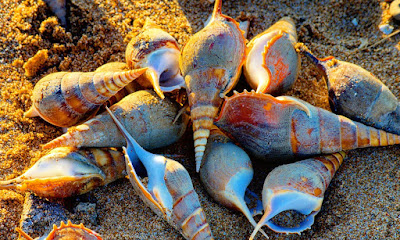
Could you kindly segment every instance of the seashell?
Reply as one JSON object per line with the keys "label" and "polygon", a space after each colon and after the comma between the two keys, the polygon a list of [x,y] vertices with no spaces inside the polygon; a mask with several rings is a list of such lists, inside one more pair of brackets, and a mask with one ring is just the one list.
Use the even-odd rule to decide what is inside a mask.
{"label": "seashell", "polygon": [[[252,225],[256,228],[256,223],[245,201],[245,192],[253,177],[254,173],[250,159],[246,152],[236,145],[225,135],[217,128],[213,126],[206,148],[205,154],[200,169],[200,178],[207,192],[219,203],[231,209],[237,210],[243,213]],[[262,233],[268,238],[268,237],[263,231]]]}
{"label": "seashell", "polygon": [[100,107],[115,94],[125,86],[146,71],[144,67],[143,69],[132,70],[123,72],[59,72],[50,74],[41,79],[35,86],[32,96],[32,107],[23,115],[26,117],[34,117],[39,116],[46,121],[54,125],[62,127],[69,127],[84,121],[94,116]]}
{"label": "seashell", "polygon": [[[30,191],[41,197],[63,198],[83,194],[99,186],[102,186],[118,179],[126,176],[125,170],[124,157],[122,153],[118,151],[109,149],[99,149],[91,148],[78,150],[78,149],[66,147],[63,147],[54,149],[48,154],[39,159],[33,166],[20,176],[10,180],[0,181],[0,189],[8,189],[23,192]],[[140,170],[140,164],[136,162],[137,169]]]}
{"label": "seashell", "polygon": [[290,89],[297,78],[300,66],[300,57],[293,46],[297,41],[296,27],[292,18],[288,17],[284,17],[269,28],[256,36],[247,44],[248,50],[248,54],[245,62],[243,66],[243,71],[247,81],[251,87],[260,93],[267,93],[275,95],[278,95]]}
{"label": "seashell", "polygon": [[[136,192],[147,205],[158,215],[162,217],[177,230],[187,239],[213,239],[209,224],[207,222],[199,201],[198,196],[193,187],[190,176],[185,168],[178,162],[160,155],[153,154],[143,149],[134,139],[125,128],[108,108],[106,108],[112,118],[119,129],[126,139],[127,144],[127,148],[124,147],[126,163],[129,178]],[[132,165],[131,161],[139,158],[147,171],[148,179],[147,187],[142,183],[136,172],[136,168]]]}
{"label": "seashell", "polygon": [[[65,239],[69,239],[96,240],[102,240],[101,236],[97,233],[87,228],[81,223],[80,225],[72,224],[70,220],[69,219],[66,225],[62,220],[59,228],[54,223],[52,231],[46,236],[43,236],[39,238],[35,238],[38,240],[48,240]],[[28,240],[35,240],[31,237],[21,229],[17,227],[15,231],[19,231],[20,236],[19,240],[22,237]]]}
{"label": "seashell", "polygon": [[400,104],[398,100],[390,90],[377,78],[371,73],[357,65],[343,61],[338,60],[332,56],[322,59],[317,58],[306,48],[304,44],[298,44],[298,49],[305,55],[309,57],[326,79],[331,107],[334,112],[345,116],[370,126],[381,129],[391,133],[400,134]]}
{"label": "seashell", "polygon": [[390,14],[392,15],[394,19],[399,20],[400,20],[400,1],[398,0],[393,0],[395,1],[391,2],[389,10]]}
{"label": "seashell", "polygon": [[126,61],[130,69],[133,69],[146,67],[147,71],[138,79],[138,83],[145,87],[150,87],[149,82],[153,85],[156,92],[161,98],[165,98],[163,92],[169,92],[186,86],[183,78],[180,73],[179,62],[180,50],[177,42],[171,35],[164,31],[156,24],[147,18],[142,30],[139,34],[128,43],[125,54]]}
{"label": "seashell", "polygon": [[68,24],[67,19],[67,15],[66,0],[44,0],[45,3],[47,3],[53,13],[59,18],[60,22],[63,27],[67,27]]}
{"label": "seashell", "polygon": [[[133,93],[127,96],[110,108],[120,121],[126,126],[129,133],[134,136],[143,147],[147,149],[151,149],[158,148],[169,145],[177,141],[185,132],[188,120],[187,116],[184,114],[174,122],[175,118],[179,111],[179,105],[166,98],[162,100],[151,90],[141,90]],[[53,148],[62,146],[81,147],[121,147],[126,144],[125,139],[113,122],[109,114],[104,112],[82,124],[68,129],[68,132],[44,145],[43,148]]]}
{"label": "seashell", "polygon": [[191,110],[191,118],[193,122],[194,139],[196,166],[196,171],[198,172],[212,124],[225,95],[234,87],[238,80],[240,73],[240,69],[244,61],[245,53],[245,39],[238,23],[230,17],[221,14],[221,8],[222,0],[216,0],[212,17],[208,25],[190,38],[183,50],[180,60],[180,67],[186,83],[189,103]]}
{"label": "seashell", "polygon": [[297,158],[306,158],[314,155],[334,153],[339,151],[374,146],[386,146],[400,143],[400,136],[367,126],[344,117],[314,106],[293,97],[283,96],[276,98],[270,95],[246,91],[226,99],[215,125],[235,139],[249,153],[260,159],[270,162],[279,163]]}
{"label": "seashell", "polygon": [[[271,171],[265,180],[262,193],[263,201],[265,212],[263,216],[257,225],[250,238],[252,240],[263,225],[267,225],[271,229],[276,232],[285,233],[299,233],[311,227],[314,222],[314,217],[320,211],[325,191],[329,185],[335,173],[342,163],[345,156],[345,152],[340,152],[329,155],[312,158],[297,162],[280,166]],[[294,210],[308,216],[298,226],[292,228],[279,226],[271,221],[272,218],[282,212],[289,210]]]}

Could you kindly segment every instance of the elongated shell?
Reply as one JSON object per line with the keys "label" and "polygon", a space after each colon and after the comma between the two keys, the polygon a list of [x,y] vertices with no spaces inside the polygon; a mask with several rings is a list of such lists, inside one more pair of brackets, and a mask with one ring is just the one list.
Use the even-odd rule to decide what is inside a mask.
{"label": "elongated shell", "polygon": [[201,161],[213,121],[217,114],[220,106],[226,93],[230,91],[236,84],[240,73],[240,69],[244,61],[245,53],[245,39],[236,21],[228,16],[221,14],[221,8],[222,0],[216,0],[212,18],[206,27],[191,37],[183,49],[180,61],[180,65],[186,84],[189,103],[191,110],[191,118],[193,122],[194,139],[196,166],[196,171],[199,171]]}
{"label": "elongated shell", "polygon": [[[52,231],[46,236],[43,236],[36,239],[39,240],[55,240],[62,239],[79,240],[77,239],[84,240],[102,240],[101,236],[92,230],[88,229],[89,228],[84,227],[82,223],[80,225],[72,224],[70,220],[69,219],[66,225],[62,220],[59,228],[54,223]],[[33,239],[19,228],[16,228],[16,231],[18,231],[22,237],[28,240],[33,240]]]}
{"label": "elongated shell", "polygon": [[290,89],[297,78],[300,66],[300,57],[293,46],[297,41],[296,27],[291,17],[284,17],[269,28],[256,36],[247,44],[248,49],[248,53],[243,69],[246,79],[250,86],[258,92],[263,93],[267,93],[277,95]]}
{"label": "elongated shell", "polygon": [[322,59],[316,58],[304,45],[298,44],[298,48],[304,55],[308,56],[317,67],[326,79],[331,107],[334,112],[345,116],[370,126],[384,130],[391,133],[400,134],[400,104],[398,100],[390,90],[377,78],[371,73],[359,66],[348,62],[338,60],[332,56]]}
{"label": "elongated shell", "polygon": [[64,198],[85,193],[99,186],[105,185],[120,178],[126,177],[124,158],[122,152],[109,149],[84,149],[78,150],[73,148],[63,147],[54,149],[51,152],[40,159],[29,169],[25,173],[18,177],[10,180],[0,181],[0,189],[9,189],[23,192],[27,191],[32,192],[39,196],[44,197]]}
{"label": "elongated shell", "polygon": [[[126,125],[129,133],[133,135],[144,148],[149,149],[158,148],[172,144],[182,136],[186,129],[188,118],[183,114],[174,124],[174,120],[179,111],[179,105],[166,98],[162,100],[151,90],[144,90],[135,92],[127,96],[117,103],[110,107],[119,120]],[[53,148],[61,146],[84,147],[121,147],[126,144],[125,139],[113,122],[109,115],[105,112],[98,115],[92,119],[80,125],[68,129],[68,132],[44,145],[43,148]]]}
{"label": "elongated shell", "polygon": [[[171,159],[168,159],[161,155],[152,154],[143,149],[126,130],[124,126],[120,123],[109,109],[107,109],[121,132],[125,136],[127,143],[127,149],[124,148],[125,152],[126,164],[129,178],[136,192],[149,207],[157,214],[162,217],[182,234],[187,239],[194,239],[198,240],[205,239],[213,239],[209,225],[206,220],[205,215],[201,207],[198,196],[193,187],[190,176],[185,168],[179,163]],[[147,188],[144,186],[136,172],[136,168],[132,164],[132,159],[134,163],[137,158],[142,162],[147,172],[148,180]]]}
{"label": "elongated shell", "polygon": [[[280,166],[271,171],[265,180],[262,194],[265,213],[257,225],[250,238],[252,240],[256,234],[263,225],[267,225],[271,229],[276,232],[287,233],[299,233],[311,227],[314,222],[315,215],[320,211],[325,191],[329,185],[335,173],[342,163],[345,156],[345,152],[340,152],[329,155],[318,157]],[[296,227],[291,228],[279,226],[271,221],[273,217],[286,210],[294,210],[308,216]]]}
{"label": "elongated shell", "polygon": [[[214,125],[211,131],[210,136],[200,170],[200,178],[207,192],[219,203],[229,208],[242,212],[255,228],[256,224],[251,213],[245,201],[245,192],[253,177],[254,173],[250,159],[246,152],[236,145],[217,128]],[[263,233],[266,237],[268,236],[264,233]]]}
{"label": "elongated shell", "polygon": [[124,87],[147,70],[145,69],[139,69],[122,72],[59,72],[50,74],[43,78],[36,84],[32,94],[32,106],[25,114],[26,117],[34,117],[39,116],[51,124],[62,127],[69,127],[86,120],[95,115],[99,108],[114,95]]}
{"label": "elongated shell", "polygon": [[125,54],[126,61],[130,69],[133,69],[147,67],[146,73],[141,76],[137,81],[143,86],[148,87],[150,83],[161,98],[165,98],[163,92],[169,92],[186,86],[183,78],[180,73],[179,62],[180,50],[177,42],[171,35],[164,31],[157,25],[148,18],[147,18],[145,23],[141,32],[128,43]]}
{"label": "elongated shell", "polygon": [[227,99],[222,107],[220,115],[215,123],[220,129],[227,132],[234,138],[250,153],[256,157],[267,161],[280,163],[295,158],[305,158],[315,155],[333,153],[345,150],[375,146],[386,146],[400,143],[400,136],[376,129],[351,120],[347,118],[313,106],[296,98],[284,96],[275,98],[270,95],[251,92],[244,92]]}

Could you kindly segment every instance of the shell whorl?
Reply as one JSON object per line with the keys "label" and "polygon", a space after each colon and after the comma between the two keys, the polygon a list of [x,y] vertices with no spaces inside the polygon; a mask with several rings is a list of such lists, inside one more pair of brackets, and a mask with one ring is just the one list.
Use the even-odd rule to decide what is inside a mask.
{"label": "shell whorl", "polygon": [[25,114],[26,117],[32,117],[39,116],[51,124],[62,127],[67,127],[72,126],[89,118],[94,115],[103,104],[121,89],[145,72],[146,68],[120,72],[62,72],[50,74],[39,81],[35,86],[32,97],[32,106]]}

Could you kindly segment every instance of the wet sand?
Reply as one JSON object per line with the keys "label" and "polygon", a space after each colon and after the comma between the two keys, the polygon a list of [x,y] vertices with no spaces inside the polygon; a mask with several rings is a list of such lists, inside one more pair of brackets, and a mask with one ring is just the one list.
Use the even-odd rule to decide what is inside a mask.
{"label": "wet sand", "polygon": [[[206,1],[187,1],[71,0],[66,6],[70,10],[68,29],[63,28],[43,0],[7,0],[0,3],[0,179],[10,179],[23,173],[47,152],[39,146],[62,134],[61,129],[53,126],[38,118],[29,119],[22,116],[31,105],[31,91],[38,80],[50,73],[60,71],[93,71],[102,64],[113,61],[124,61],[124,53],[127,43],[141,28],[146,17],[150,17],[178,40],[182,48],[192,34],[200,30],[214,7]],[[364,42],[370,45],[384,38],[378,28],[387,3],[376,1],[223,1],[222,12],[236,19],[251,18],[249,39],[266,29],[283,16],[290,16],[295,20],[300,41],[305,43],[318,57],[333,55],[339,59],[358,64],[373,73],[385,83],[396,97],[400,97],[400,35],[395,36],[369,49],[357,50]],[[400,239],[400,200],[399,146],[350,151],[326,193],[321,212],[316,216],[315,223],[310,230],[305,231],[301,236],[278,234],[264,228],[273,239]],[[76,198],[66,199],[73,204],[80,202],[96,203],[97,221],[89,221],[90,216],[84,216],[71,212],[69,217],[75,223],[83,222],[87,226],[102,235],[104,239],[183,239],[180,234],[143,204],[135,194],[128,180],[122,179]],[[216,239],[247,239],[252,231],[252,227],[243,215],[226,209],[211,199],[204,190],[195,171],[192,135],[190,130],[178,143],[157,151],[175,156],[189,171]],[[285,94],[298,97],[320,107],[329,108],[325,83],[308,60],[302,57],[302,67],[300,75],[292,90]],[[0,190],[0,239],[15,239],[19,236],[13,229],[18,226],[25,196],[11,191]],[[260,194],[264,178],[271,168],[257,172],[250,188]],[[241,77],[238,89],[249,89]],[[33,238],[48,230],[42,229]],[[392,24],[398,30],[399,22]],[[263,239],[259,233],[257,239]]]}

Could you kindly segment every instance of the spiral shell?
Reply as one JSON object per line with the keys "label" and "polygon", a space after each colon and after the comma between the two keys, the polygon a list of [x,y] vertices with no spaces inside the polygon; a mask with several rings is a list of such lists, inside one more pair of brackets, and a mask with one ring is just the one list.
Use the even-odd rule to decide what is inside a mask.
{"label": "spiral shell", "polygon": [[303,54],[309,57],[326,79],[331,107],[334,112],[345,116],[370,126],[384,130],[391,133],[400,134],[400,104],[398,100],[390,90],[377,78],[371,73],[359,66],[348,62],[338,60],[332,56],[322,59],[317,58],[302,44],[298,44],[297,47]]}
{"label": "spiral shell", "polygon": [[[144,90],[135,92],[127,96],[117,103],[110,107],[119,120],[126,125],[129,133],[133,135],[144,148],[149,149],[158,148],[172,144],[182,136],[186,129],[188,119],[185,113],[174,122],[174,120],[179,111],[179,105],[166,98],[162,100],[151,90]],[[43,148],[53,148],[62,146],[81,147],[121,147],[126,144],[125,140],[109,115],[104,112],[82,124],[68,129],[68,132],[44,145]]]}
{"label": "spiral shell", "polygon": [[300,66],[300,57],[293,46],[297,41],[296,27],[293,21],[290,17],[284,17],[277,22],[265,31],[256,36],[247,44],[248,50],[248,54],[245,62],[243,66],[243,71],[247,81],[252,88],[261,93],[267,93],[277,95],[290,89],[297,78]]}
{"label": "spiral shell", "polygon": [[126,61],[130,69],[142,68],[146,67],[147,71],[138,79],[138,83],[145,87],[153,86],[157,94],[162,98],[164,98],[163,92],[169,92],[186,86],[183,78],[180,73],[179,62],[180,50],[177,42],[171,35],[164,31],[157,25],[148,18],[147,18],[142,30],[139,34],[128,43],[125,54]]}
{"label": "spiral shell", "polygon": [[109,149],[99,149],[91,148],[78,150],[73,148],[66,147],[62,147],[51,150],[51,152],[40,159],[29,169],[25,173],[18,177],[10,180],[0,181],[0,189],[9,189],[21,192],[30,191],[41,197],[63,198],[83,194],[99,186],[105,185],[120,178],[126,177],[124,157],[122,153],[118,151]]}
{"label": "spiral shell", "polygon": [[[213,239],[209,225],[206,220],[205,215],[201,207],[198,196],[193,187],[190,176],[185,168],[178,162],[160,155],[153,154],[143,149],[134,139],[108,108],[106,109],[126,139],[127,144],[127,148],[124,147],[126,163],[129,178],[136,192],[147,205],[158,215],[162,217],[182,234],[187,239],[197,240],[208,239]],[[136,172],[135,168],[132,164],[132,160],[135,161],[139,158],[147,172],[148,180],[147,188],[144,186]]]}
{"label": "spiral shell", "polygon": [[99,108],[114,95],[124,87],[147,70],[145,69],[139,69],[122,72],[59,72],[50,74],[40,80],[35,86],[32,96],[32,106],[25,114],[26,117],[34,117],[39,116],[51,124],[62,127],[69,127],[86,120],[95,115]]}
{"label": "spiral shell", "polygon": [[296,98],[284,96],[275,98],[270,95],[251,92],[245,92],[231,96],[225,101],[220,114],[215,123],[221,130],[227,132],[247,150],[256,157],[266,161],[280,163],[297,158],[304,158],[319,154],[335,153],[339,151],[374,146],[386,146],[400,143],[400,136],[376,129],[351,120],[347,118],[313,106]]}
{"label": "spiral shell", "polygon": [[[36,239],[40,240],[49,240],[66,239],[70,239],[93,240],[102,240],[101,236],[92,230],[91,230],[87,228],[81,223],[80,225],[72,224],[70,220],[69,219],[66,225],[62,220],[59,228],[54,223],[52,231],[46,236],[43,236],[39,238]],[[31,237],[19,228],[15,228],[20,234],[20,238],[21,236],[28,240],[34,240]]]}
{"label": "spiral shell", "polygon": [[212,124],[215,117],[226,93],[230,91],[236,84],[240,73],[240,69],[243,64],[245,55],[245,38],[236,21],[228,16],[221,14],[221,8],[222,0],[216,0],[212,18],[206,27],[191,37],[183,49],[180,61],[180,67],[186,83],[186,87],[191,112],[191,116],[193,123],[195,153],[196,165],[196,171],[198,172]]}
{"label": "spiral shell", "polygon": [[[299,233],[311,227],[314,222],[315,215],[320,211],[323,200],[324,194],[334,175],[340,166],[345,156],[345,152],[340,152],[329,155],[308,159],[290,164],[283,165],[276,168],[270,172],[265,180],[262,194],[265,213],[257,225],[250,238],[252,240],[263,225],[267,225],[271,229],[276,232],[287,233]],[[298,227],[291,228],[278,226],[271,221],[273,217],[286,210],[295,210],[307,216],[305,220],[300,223]]]}

